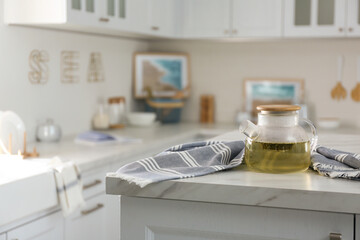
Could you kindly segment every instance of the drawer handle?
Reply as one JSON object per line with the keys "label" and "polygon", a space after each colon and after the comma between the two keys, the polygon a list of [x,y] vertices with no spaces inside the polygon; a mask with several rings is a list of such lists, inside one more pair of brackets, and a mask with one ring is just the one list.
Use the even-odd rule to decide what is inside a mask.
{"label": "drawer handle", "polygon": [[329,240],[341,240],[342,239],[342,235],[338,233],[330,233],[329,236]]}
{"label": "drawer handle", "polygon": [[98,203],[95,207],[90,209],[81,211],[82,216],[83,215],[87,215],[100,209],[104,207],[104,205],[100,203]]}
{"label": "drawer handle", "polygon": [[109,18],[106,18],[102,17],[98,19],[100,20],[98,21],[103,22],[109,22]]}
{"label": "drawer handle", "polygon": [[159,27],[155,26],[151,26],[153,27],[151,29],[155,31],[159,30]]}
{"label": "drawer handle", "polygon": [[87,184],[83,186],[83,190],[85,190],[95,186],[102,183],[102,181],[98,179],[97,178],[94,182]]}

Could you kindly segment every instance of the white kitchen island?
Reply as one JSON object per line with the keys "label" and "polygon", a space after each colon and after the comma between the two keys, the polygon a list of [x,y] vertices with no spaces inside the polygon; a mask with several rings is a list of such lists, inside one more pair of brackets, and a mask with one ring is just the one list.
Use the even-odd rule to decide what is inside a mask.
{"label": "white kitchen island", "polygon": [[[149,185],[144,188],[140,188],[133,184],[129,184],[109,174],[106,180],[106,190],[108,194],[122,195],[121,200],[121,240],[135,239],[170,240],[220,239],[225,240],[231,239],[252,240],[298,239],[305,240],[343,239],[360,240],[360,202],[360,182],[338,179],[331,179],[319,175],[311,170],[302,173],[284,174],[269,174],[250,172],[243,166],[238,169],[195,178],[169,181]],[[360,135],[320,134],[320,144],[348,151],[360,152]],[[239,139],[239,134],[235,132],[217,138],[225,140]]]}

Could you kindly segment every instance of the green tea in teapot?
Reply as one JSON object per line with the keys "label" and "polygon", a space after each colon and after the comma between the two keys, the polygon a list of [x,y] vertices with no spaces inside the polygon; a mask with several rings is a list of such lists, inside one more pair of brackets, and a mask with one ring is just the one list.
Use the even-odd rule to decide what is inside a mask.
{"label": "green tea in teapot", "polygon": [[248,140],[245,147],[245,161],[247,165],[251,170],[260,172],[277,173],[287,173],[292,172],[303,171],[307,170],[310,165],[310,141],[303,142],[289,143],[274,143],[260,142]]}

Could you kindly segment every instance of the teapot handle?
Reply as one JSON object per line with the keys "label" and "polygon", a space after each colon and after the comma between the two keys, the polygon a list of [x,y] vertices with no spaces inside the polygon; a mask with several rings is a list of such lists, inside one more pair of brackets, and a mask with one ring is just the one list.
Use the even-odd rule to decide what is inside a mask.
{"label": "teapot handle", "polygon": [[302,118],[302,119],[298,120],[304,122],[310,127],[311,131],[311,132],[313,136],[311,139],[310,145],[311,149],[311,152],[315,151],[317,145],[318,139],[317,131],[315,126],[314,125],[310,120]]}

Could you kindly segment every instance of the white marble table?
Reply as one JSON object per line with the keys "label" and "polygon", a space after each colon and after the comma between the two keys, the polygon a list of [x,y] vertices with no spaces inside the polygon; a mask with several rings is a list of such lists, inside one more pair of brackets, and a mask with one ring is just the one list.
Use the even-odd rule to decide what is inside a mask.
{"label": "white marble table", "polygon": [[[317,173],[311,170],[302,173],[282,174],[273,174],[257,173],[249,171],[244,166],[239,169],[225,172],[221,172],[201,177],[187,179],[168,181],[149,185],[144,188],[140,188],[133,184],[130,184],[115,177],[107,177],[106,186],[106,190],[108,194],[114,194],[132,197],[140,197],[162,199],[181,200],[201,202],[233,204],[285,208],[359,214],[360,212],[360,182],[340,179],[332,179],[318,175]],[[320,133],[319,138],[319,144],[347,151],[356,152],[360,152],[360,135],[324,133]],[[228,140],[240,139],[241,135],[236,132],[233,132],[217,137],[217,139]]]}

